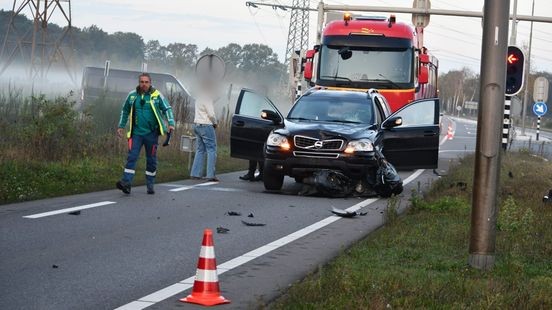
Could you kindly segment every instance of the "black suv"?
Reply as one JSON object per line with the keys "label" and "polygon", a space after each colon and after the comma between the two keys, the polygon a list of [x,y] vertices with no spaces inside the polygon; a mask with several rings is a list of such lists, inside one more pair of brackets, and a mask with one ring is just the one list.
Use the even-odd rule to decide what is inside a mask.
{"label": "black suv", "polygon": [[244,88],[240,94],[232,120],[231,137],[231,157],[264,161],[264,187],[269,190],[281,190],[285,174],[299,182],[321,169],[338,170],[350,178],[359,182],[365,181],[369,184],[374,184],[378,162],[377,154],[383,154],[385,158],[398,169],[437,168],[439,141],[439,98],[425,99],[412,102],[391,115],[390,109],[384,97],[375,90],[370,90],[366,92],[337,90],[311,89],[296,101],[285,119],[269,99]]}

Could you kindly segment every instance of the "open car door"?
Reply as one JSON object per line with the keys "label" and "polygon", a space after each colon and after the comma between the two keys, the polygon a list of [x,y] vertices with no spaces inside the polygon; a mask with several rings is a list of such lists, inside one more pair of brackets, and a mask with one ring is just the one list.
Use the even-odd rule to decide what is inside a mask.
{"label": "open car door", "polygon": [[235,113],[232,118],[231,131],[231,157],[262,161],[264,156],[264,146],[271,131],[275,128],[282,126],[273,121],[261,118],[261,114],[263,110],[273,111],[279,115],[282,123],[283,121],[283,116],[269,99],[250,90],[246,89],[242,89],[237,101]]}
{"label": "open car door", "polygon": [[[423,99],[412,102],[390,116],[382,123],[383,131],[383,152],[387,160],[393,164],[396,168],[404,169],[437,168],[438,163],[439,141],[439,98],[431,98],[429,99]],[[391,125],[400,117],[403,123],[399,125]]]}

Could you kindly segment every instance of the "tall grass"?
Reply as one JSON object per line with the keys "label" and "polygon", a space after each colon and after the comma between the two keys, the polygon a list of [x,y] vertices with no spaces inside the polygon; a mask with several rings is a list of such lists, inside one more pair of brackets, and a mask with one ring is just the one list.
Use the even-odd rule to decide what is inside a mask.
{"label": "tall grass", "polygon": [[[116,137],[116,130],[123,101],[104,94],[96,100],[77,107],[71,93],[53,98],[48,98],[43,95],[24,96],[22,91],[11,87],[0,94],[0,144],[0,204],[5,203],[110,188],[120,176],[127,154],[127,139]],[[191,105],[189,99],[170,93],[168,97],[177,121],[171,144],[166,147],[160,147],[158,181],[169,181],[187,177],[188,156],[180,151],[179,139],[182,134],[191,135]],[[220,143],[219,160],[216,167],[219,173],[245,168],[245,161],[230,159],[225,139]],[[223,137],[228,137],[229,126],[226,117],[217,133]],[[143,183],[143,176],[137,176],[135,184]],[[142,159],[137,169],[146,170],[141,167]],[[159,142],[163,143],[163,136]]]}
{"label": "tall grass", "polygon": [[544,309],[552,309],[552,237],[549,224],[552,220],[552,206],[542,203],[542,197],[552,186],[552,164],[525,152],[508,154],[503,157],[499,198],[499,211],[496,254],[497,261],[493,270],[487,272],[472,269],[467,265],[470,222],[470,205],[473,188],[473,155],[464,159],[444,177],[433,184],[431,190],[422,197],[417,193],[412,201],[413,206],[406,215],[386,223],[386,227],[375,232],[343,253],[333,261],[288,290],[282,298],[268,307],[272,309]]}

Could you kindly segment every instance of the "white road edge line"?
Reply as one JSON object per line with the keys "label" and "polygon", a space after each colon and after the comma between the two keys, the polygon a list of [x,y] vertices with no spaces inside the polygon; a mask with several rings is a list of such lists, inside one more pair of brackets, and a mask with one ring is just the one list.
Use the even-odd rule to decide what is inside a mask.
{"label": "white road edge line", "polygon": [[[339,216],[333,215],[281,238],[267,244],[221,264],[217,265],[217,274],[220,275],[281,247],[322,228],[341,219]],[[114,310],[138,310],[146,308],[166,299],[176,294],[178,294],[193,287],[195,276],[192,276],[179,282],[117,308]],[[372,198],[361,201],[345,210],[347,211],[356,211],[377,201],[380,198]],[[422,169],[418,169],[402,182],[406,185],[414,180],[425,171]]]}
{"label": "white road edge line", "polygon": [[101,202],[85,205],[74,207],[58,210],[31,215],[23,216],[23,218],[35,219],[59,214],[67,213],[75,211],[87,209],[106,205],[114,204],[117,202],[107,201],[103,201],[105,202]]}

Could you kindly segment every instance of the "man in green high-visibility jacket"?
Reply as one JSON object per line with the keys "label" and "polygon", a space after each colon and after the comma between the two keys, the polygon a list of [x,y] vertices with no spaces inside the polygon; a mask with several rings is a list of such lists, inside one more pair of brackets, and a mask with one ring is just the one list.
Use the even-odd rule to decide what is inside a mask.
{"label": "man in green high-visibility jacket", "polygon": [[[122,137],[128,120],[130,115],[129,130],[127,134],[128,142],[128,156],[122,179],[116,183],[116,187],[121,190],[126,194],[130,194],[132,180],[135,174],[135,167],[142,146],[145,146],[146,156],[146,181],[148,194],[155,194],[154,187],[157,163],[157,156],[158,139],[159,135],[164,135],[169,131],[174,130],[175,122],[171,106],[161,93],[153,87],[150,75],[146,73],[142,73],[139,77],[139,84],[136,90],[130,92],[123,105],[117,132],[118,136]],[[164,122],[168,122],[168,129]]]}

